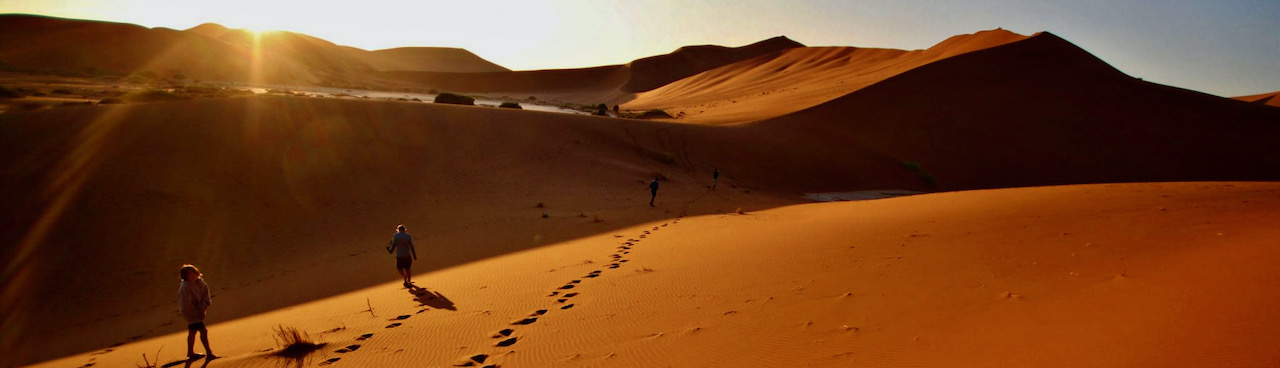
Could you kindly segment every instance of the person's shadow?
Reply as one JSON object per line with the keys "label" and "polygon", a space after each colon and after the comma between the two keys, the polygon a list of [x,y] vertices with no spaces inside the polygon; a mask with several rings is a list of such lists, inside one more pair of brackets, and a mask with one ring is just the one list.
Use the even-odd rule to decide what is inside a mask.
{"label": "person's shadow", "polygon": [[168,368],[177,366],[185,364],[184,368],[192,368],[197,361],[203,362],[200,368],[207,368],[212,360],[213,359],[197,358],[195,359],[187,359],[170,362],[165,364],[160,367],[164,368]]}
{"label": "person's shadow", "polygon": [[420,303],[420,305],[436,309],[441,309],[453,311],[457,310],[453,302],[439,292],[435,292],[410,284],[409,292],[414,296],[414,300]]}

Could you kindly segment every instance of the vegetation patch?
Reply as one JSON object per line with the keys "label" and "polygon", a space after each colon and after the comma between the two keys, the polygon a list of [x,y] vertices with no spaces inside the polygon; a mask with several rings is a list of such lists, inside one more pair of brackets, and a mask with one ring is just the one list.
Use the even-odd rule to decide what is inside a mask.
{"label": "vegetation patch", "polygon": [[664,118],[669,119],[674,117],[668,113],[664,110],[660,109],[651,109],[642,113],[637,117],[645,119]]}
{"label": "vegetation patch", "polygon": [[474,105],[475,99],[470,97],[452,93],[445,92],[437,95],[433,102],[438,103],[464,105]]}

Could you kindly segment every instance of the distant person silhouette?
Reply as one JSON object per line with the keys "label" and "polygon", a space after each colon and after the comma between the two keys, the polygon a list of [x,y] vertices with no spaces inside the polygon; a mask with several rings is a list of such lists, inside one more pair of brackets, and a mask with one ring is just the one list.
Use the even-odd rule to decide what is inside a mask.
{"label": "distant person silhouette", "polygon": [[402,224],[397,226],[396,234],[395,232],[389,246],[386,248],[389,253],[394,253],[396,257],[396,266],[398,274],[402,276],[404,287],[408,288],[412,287],[410,267],[413,261],[417,259],[416,250],[413,243],[412,236],[406,233],[406,227]]}
{"label": "distant person silhouette", "polygon": [[654,206],[654,200],[656,199],[656,195],[659,188],[659,180],[656,176],[653,181],[649,185],[651,192],[651,200],[649,204],[651,207]]}
{"label": "distant person silhouette", "polygon": [[[188,324],[187,351],[188,358],[193,360],[203,357],[210,359],[218,358],[211,352],[207,334],[207,329],[204,323],[206,311],[211,304],[211,295],[208,286],[203,279],[200,271],[194,265],[186,264],[180,268],[180,276],[182,280],[178,292],[179,310]],[[195,336],[199,332],[201,341],[206,351],[206,355],[197,354],[193,352]]]}
{"label": "distant person silhouette", "polygon": [[711,189],[715,190],[718,184],[718,180],[719,174],[718,168],[715,168],[713,172],[713,184],[711,188]]}

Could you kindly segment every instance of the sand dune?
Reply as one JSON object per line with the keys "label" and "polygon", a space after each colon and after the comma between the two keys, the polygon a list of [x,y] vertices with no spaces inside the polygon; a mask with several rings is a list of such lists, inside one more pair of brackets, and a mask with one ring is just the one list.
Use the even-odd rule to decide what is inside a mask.
{"label": "sand dune", "polygon": [[[1275,366],[1274,279],[1277,183],[1149,183],[1045,187],[940,193],[865,202],[806,204],[805,193],[867,190],[930,191],[1116,182],[1279,180],[1280,110],[1136,80],[1049,32],[1026,37],[998,30],[958,36],[921,51],[842,48],[796,48],[781,37],[740,48],[694,47],[627,65],[567,70],[459,73],[409,71],[383,72],[341,46],[300,34],[266,35],[268,74],[283,81],[339,81],[354,75],[362,83],[464,91],[502,91],[601,101],[708,104],[749,96],[684,118],[708,124],[685,124],[480,107],[329,98],[251,97],[41,109],[0,113],[1,259],[7,260],[0,297],[0,366],[133,366],[158,350],[171,367],[185,342],[173,299],[178,264],[200,264],[213,289],[212,334],[220,367],[293,365],[270,356],[274,324],[294,325],[330,343],[308,362],[358,366],[444,366],[455,364],[527,366]],[[208,72],[240,73],[249,33],[206,25],[183,31],[5,15],[0,21],[0,59],[12,66],[66,56],[59,68],[83,68],[100,48],[46,48],[83,36],[109,48],[134,46],[135,53],[102,54],[100,68],[163,68],[216,55],[229,59]],[[400,289],[383,248],[395,223],[406,223],[423,253],[416,278],[434,298]],[[409,65],[430,49],[386,53],[388,64]],[[664,176],[656,207],[648,207],[647,181]],[[722,172],[718,190],[710,190],[712,168]],[[30,42],[8,43],[19,28]]]}
{"label": "sand dune", "polygon": [[425,71],[471,73],[480,72],[505,72],[511,70],[483,59],[467,50],[458,48],[434,47],[402,47],[364,52],[355,51],[354,55],[376,69],[383,71]]}
{"label": "sand dune", "polygon": [[682,116],[678,121],[711,124],[737,123],[766,119],[809,108],[926,64],[957,55],[1021,40],[1027,37],[1000,29],[952,37],[928,49],[911,51],[846,47],[812,47],[794,48],[736,63],[698,74],[637,95],[635,99],[623,104],[623,108],[635,110],[664,109]]}
{"label": "sand dune", "polygon": [[1277,180],[1270,167],[1280,167],[1280,152],[1274,149],[1270,139],[1280,134],[1280,110],[1137,80],[1118,71],[1083,50],[1051,34],[1043,33],[1028,39],[965,54],[928,64],[810,109],[757,123],[781,130],[784,125],[804,134],[798,141],[836,137],[865,152],[898,158],[902,163],[913,163],[934,178],[941,188],[981,188],[1094,182],[1206,180]]}
{"label": "sand dune", "polygon": [[122,75],[150,73],[160,78],[309,85],[364,86],[364,77],[376,70],[491,71],[505,69],[463,50],[426,48],[410,48],[372,51],[340,46],[318,38],[291,32],[275,31],[258,34],[244,29],[231,29],[215,24],[203,24],[184,31],[161,28],[149,28],[128,24],[65,19],[15,14],[0,16],[0,60],[7,68],[20,70],[95,75]]}
{"label": "sand dune", "polygon": [[1280,100],[1275,97],[1280,94],[1280,91],[1277,92],[1265,93],[1261,94],[1246,96],[1233,97],[1233,99],[1276,107],[1280,107]]}
{"label": "sand dune", "polygon": [[[350,366],[448,366],[467,362],[526,367],[563,366],[958,366],[1125,367],[1274,366],[1280,358],[1273,350],[1280,321],[1267,313],[1280,299],[1268,286],[1276,277],[1274,240],[1280,185],[1269,183],[1173,183],[1051,187],[934,194],[874,201],[801,205],[744,214],[698,216],[645,223],[417,276],[435,298],[429,299],[388,283],[213,326],[213,342],[226,355],[209,366],[241,368],[289,364],[268,354],[275,347],[266,331],[276,324],[298,326],[328,343],[308,363]],[[183,345],[184,335],[170,334],[36,366],[131,365],[161,348],[161,362],[175,361],[170,350]],[[241,296],[230,290],[216,300],[224,304]],[[291,288],[281,281],[269,280],[277,291]],[[322,265],[345,273],[346,265]]]}
{"label": "sand dune", "polygon": [[588,104],[602,103],[615,104],[632,99],[632,93],[646,91],[701,72],[739,61],[804,45],[781,36],[734,48],[711,45],[704,45],[683,47],[668,54],[639,59],[627,64],[586,68],[484,73],[396,72],[379,73],[383,77],[379,83],[391,86],[410,88],[425,88],[459,92],[529,94],[548,99]]}

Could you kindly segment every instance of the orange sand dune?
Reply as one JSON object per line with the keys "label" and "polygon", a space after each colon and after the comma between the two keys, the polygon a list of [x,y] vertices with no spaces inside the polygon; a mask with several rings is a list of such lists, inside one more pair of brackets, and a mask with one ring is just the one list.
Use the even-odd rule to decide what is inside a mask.
{"label": "orange sand dune", "polygon": [[1280,90],[1276,92],[1273,92],[1247,96],[1232,97],[1234,99],[1254,103],[1277,107],[1280,107],[1280,98],[1275,97],[1280,94]]}
{"label": "orange sand dune", "polygon": [[292,32],[274,31],[258,34],[244,29],[231,29],[215,24],[205,24],[183,31],[161,28],[148,28],[130,24],[65,19],[15,14],[0,15],[0,64],[15,70],[99,75],[153,74],[160,78],[263,83],[345,86],[363,86],[368,73],[389,68],[410,70],[463,71],[506,70],[467,52],[449,49],[413,48],[371,51],[340,46],[318,38]]}
{"label": "orange sand dune", "polygon": [[[1274,109],[1193,94],[1173,95],[1179,107],[1219,117],[1213,125],[1171,116],[1161,136],[1149,140],[1118,128],[1112,135],[1064,136],[1049,116],[1039,130],[1015,130],[1026,144],[970,125],[948,126],[981,118],[1017,126],[983,106],[1008,106],[951,98],[971,110],[949,109],[946,120],[880,101],[876,93],[901,97],[883,82],[847,97],[867,97],[880,111],[842,100],[778,120],[731,127],[665,123],[492,108],[333,99],[273,97],[220,99],[128,105],[78,107],[0,114],[0,195],[11,200],[0,210],[2,257],[8,261],[2,309],[5,365],[30,363],[169,333],[181,327],[172,303],[173,265],[194,261],[220,280],[214,287],[222,322],[365,288],[395,278],[381,249],[391,225],[404,222],[430,255],[415,269],[427,272],[679,215],[758,210],[801,201],[799,193],[894,188],[920,190],[1050,184],[1066,182],[1221,178],[1279,180],[1274,171],[1261,170],[1276,158],[1271,143]],[[1013,80],[1037,81],[1019,68],[995,62],[1024,51],[991,48],[991,55],[976,53],[949,59],[954,62],[994,63]],[[878,130],[898,115],[934,126],[930,134]],[[1024,45],[1046,58],[1073,62],[1069,56],[1051,53],[1058,41],[1039,37]],[[656,209],[647,207],[645,183],[657,173],[666,177]],[[849,106],[864,110],[862,124],[852,128],[826,116],[848,116]],[[1001,91],[1018,86],[992,76],[988,97],[1013,99]],[[720,191],[707,191],[713,167],[722,170]],[[1129,96],[1160,96],[1141,83],[1142,90]],[[1034,72],[1056,75],[1064,71],[1045,66]],[[921,179],[935,174],[937,188]],[[914,170],[904,160],[920,160]],[[911,105],[911,98],[891,97]]]}
{"label": "orange sand dune", "polygon": [[929,63],[957,55],[1021,40],[1027,37],[1001,29],[952,37],[926,50],[907,51],[888,49],[872,49],[849,47],[814,47],[794,48],[736,63],[698,74],[637,95],[635,99],[620,106],[633,110],[666,109],[673,115],[682,113],[680,121],[713,124],[734,123],[772,118],[811,107]]}
{"label": "orange sand dune", "polygon": [[803,132],[795,141],[842,140],[851,150],[892,157],[921,171],[923,179],[935,179],[939,187],[956,189],[1122,181],[1236,180],[1276,180],[1274,167],[1280,167],[1280,150],[1276,149],[1272,138],[1280,135],[1280,110],[1137,80],[1118,71],[1083,50],[1051,34],[1041,33],[1028,39],[960,55],[928,64],[810,109],[757,123],[758,129]]}
{"label": "orange sand dune", "polygon": [[717,67],[803,45],[781,36],[734,48],[711,45],[704,45],[683,47],[668,54],[639,59],[627,64],[586,68],[484,73],[394,72],[381,73],[379,83],[391,86],[435,89],[445,91],[487,93],[530,93],[542,98],[583,103],[618,103],[631,99],[633,93],[650,90],[680,79]]}
{"label": "orange sand dune", "polygon": [[377,70],[388,71],[396,70],[407,71],[426,71],[472,73],[479,72],[505,72],[511,70],[483,59],[467,50],[459,48],[435,47],[401,47],[374,51],[352,50],[353,54]]}
{"label": "orange sand dune", "polygon": [[[213,323],[211,341],[225,358],[209,362],[208,367],[254,367],[294,365],[274,356],[269,329],[278,324],[299,327],[328,344],[297,364],[359,367],[481,365],[512,367],[792,366],[947,367],[1031,366],[1042,367],[1268,367],[1277,365],[1280,321],[1272,311],[1280,299],[1273,287],[1280,274],[1274,266],[1280,255],[1272,240],[1280,235],[1280,183],[1161,183],[1047,187],[944,193],[872,201],[802,205],[742,214],[697,216],[643,223],[566,242],[417,275],[417,281],[437,297],[429,299],[388,283],[241,319]],[[186,336],[174,332],[91,353],[75,355],[35,366],[130,366],[159,351],[162,363],[177,362]],[[288,294],[297,284],[274,278],[260,286]],[[215,299],[214,308],[244,297],[234,289]],[[335,273],[351,274],[351,266],[333,263],[314,266]],[[234,275],[212,273],[208,278],[215,288]]]}

